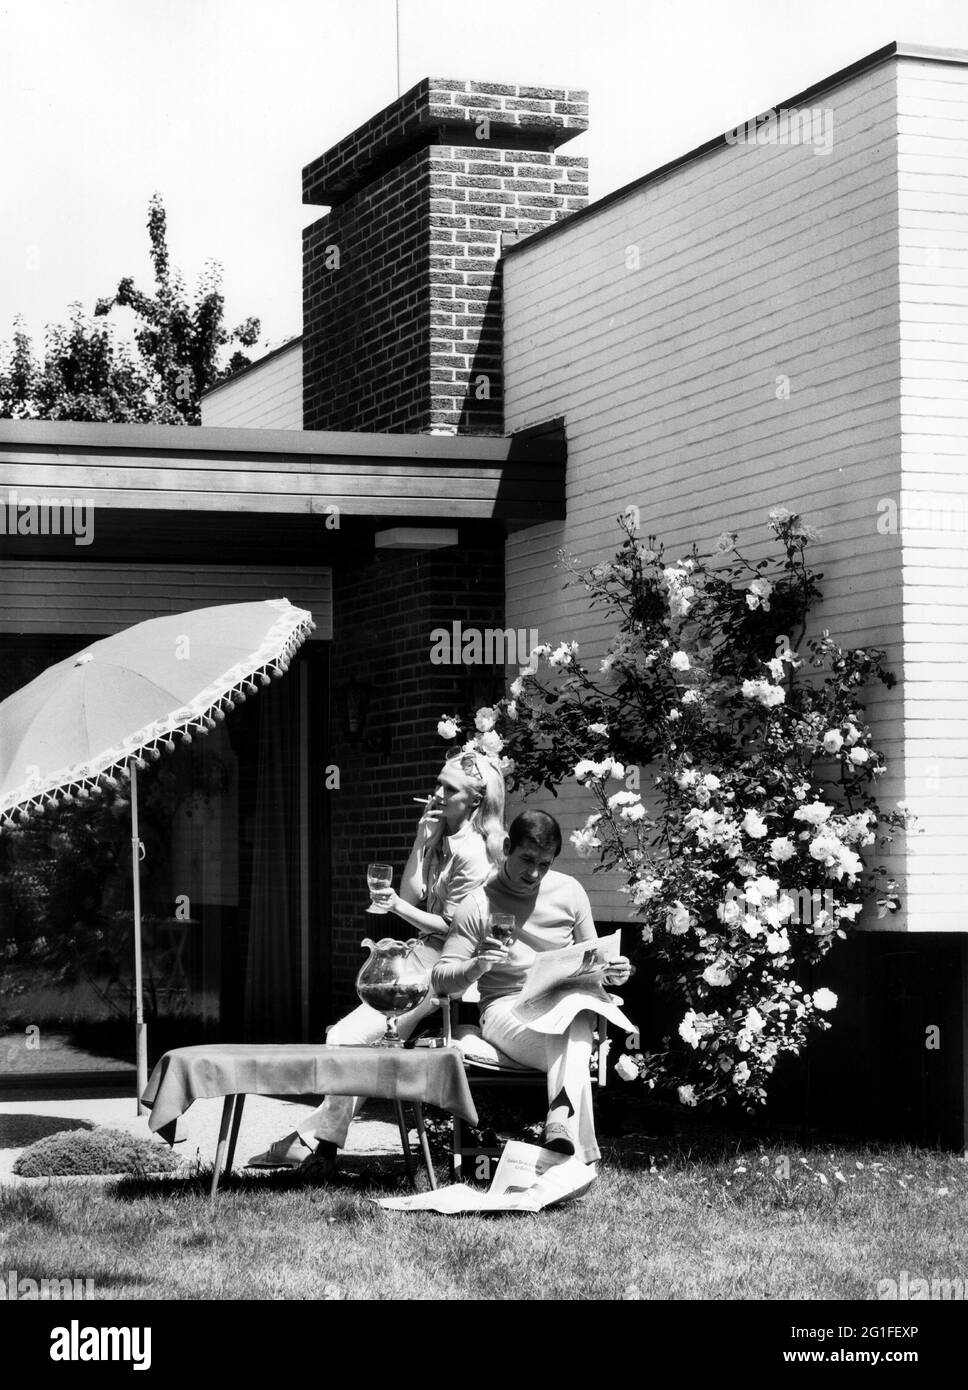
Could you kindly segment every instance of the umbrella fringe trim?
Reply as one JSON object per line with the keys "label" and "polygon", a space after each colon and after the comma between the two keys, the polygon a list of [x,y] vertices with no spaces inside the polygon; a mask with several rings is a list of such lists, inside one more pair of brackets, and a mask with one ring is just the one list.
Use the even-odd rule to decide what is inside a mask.
{"label": "umbrella fringe trim", "polygon": [[[251,668],[234,667],[232,672],[247,671],[226,687],[223,679],[211,685],[182,710],[192,710],[191,717],[178,719],[173,715],[155,724],[149,737],[134,736],[134,741],[124,751],[112,750],[113,760],[97,771],[73,777],[68,772],[49,787],[15,801],[0,813],[0,829],[21,828],[33,814],[44,812],[52,807],[92,799],[111,789],[121,790],[119,784],[129,778],[131,760],[144,769],[146,754],[156,759],[161,756],[161,746],[168,747],[178,735],[187,743],[196,734],[205,736],[225,717],[225,712],[246,699],[247,695],[279,678],[288,670],[292,657],[317,625],[304,610],[296,609],[285,600],[280,600],[284,614],[270,629],[254,660],[271,648],[274,654]],[[302,615],[294,622],[295,614]]]}

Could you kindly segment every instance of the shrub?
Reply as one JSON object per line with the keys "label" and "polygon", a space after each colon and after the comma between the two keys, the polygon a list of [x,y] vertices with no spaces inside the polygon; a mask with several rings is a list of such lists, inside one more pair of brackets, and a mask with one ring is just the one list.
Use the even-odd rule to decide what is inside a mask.
{"label": "shrub", "polygon": [[[883,916],[899,907],[897,886],[883,867],[866,863],[861,851],[885,847],[909,819],[905,806],[882,812],[873,789],[886,764],[866,720],[862,692],[871,683],[895,684],[878,648],[842,649],[826,631],[807,637],[807,617],[820,596],[819,575],[808,567],[804,552],[817,535],[799,516],[778,507],[769,518],[780,553],[753,563],[739,548],[736,534],[723,534],[713,555],[692,554],[669,565],[655,539],[639,542],[635,517],[621,518],[624,540],[614,561],[571,572],[615,633],[596,670],[578,658],[578,643],[542,644],[497,706],[477,710],[470,746],[500,759],[513,789],[529,791],[575,779],[598,806],[571,839],[579,853],[600,858],[598,868],[621,870],[632,911],[640,920],[641,952],[655,969],[659,988],[675,997],[683,1013],[675,1036],[630,1061],[650,1088],[676,1089],[683,1105],[737,1098],[748,1110],[766,1101],[767,1083],[781,1054],[799,1054],[811,1033],[827,1028],[837,997],[827,988],[804,990],[799,978],[851,930],[868,899]],[[437,731],[447,739],[462,731],[458,716],[444,716]]]}
{"label": "shrub", "polygon": [[141,1176],[147,1174],[173,1172],[178,1165],[178,1159],[157,1144],[123,1131],[102,1127],[87,1131],[80,1130],[60,1131],[45,1137],[26,1148],[15,1162],[13,1171],[21,1177],[38,1177],[127,1174]]}

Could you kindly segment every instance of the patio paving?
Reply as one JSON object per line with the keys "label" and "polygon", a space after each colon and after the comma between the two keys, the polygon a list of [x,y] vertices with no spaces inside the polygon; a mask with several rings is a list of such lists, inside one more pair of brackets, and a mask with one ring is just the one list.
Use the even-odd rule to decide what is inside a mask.
{"label": "patio paving", "polygon": [[[19,1185],[50,1181],[46,1178],[21,1178],[13,1173],[13,1166],[23,1149],[43,1136],[59,1131],[99,1126],[119,1129],[164,1144],[148,1130],[148,1113],[138,1117],[133,1097],[0,1101],[0,1184]],[[248,1096],[237,1147],[236,1164],[267,1148],[269,1143],[291,1131],[312,1108],[305,1104],[259,1096]],[[180,1120],[174,1153],[187,1165],[198,1159],[210,1165],[214,1158],[222,1109],[221,1098],[197,1100]],[[400,1141],[396,1125],[382,1118],[383,1112],[375,1106],[372,1119],[365,1113],[351,1126],[345,1152],[349,1155],[400,1154]]]}

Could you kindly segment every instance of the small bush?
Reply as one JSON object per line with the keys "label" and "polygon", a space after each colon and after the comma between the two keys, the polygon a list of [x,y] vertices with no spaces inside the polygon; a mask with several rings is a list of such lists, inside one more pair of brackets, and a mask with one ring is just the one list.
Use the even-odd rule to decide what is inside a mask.
{"label": "small bush", "polygon": [[157,1144],[119,1130],[99,1127],[88,1131],[61,1131],[47,1136],[26,1148],[14,1164],[14,1173],[24,1177],[63,1176],[168,1173],[178,1167],[178,1159]]}

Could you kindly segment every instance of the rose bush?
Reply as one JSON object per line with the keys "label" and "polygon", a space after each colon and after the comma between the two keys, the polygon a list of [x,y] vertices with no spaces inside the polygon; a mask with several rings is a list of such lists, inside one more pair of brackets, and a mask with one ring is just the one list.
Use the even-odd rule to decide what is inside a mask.
{"label": "rose bush", "polygon": [[[804,557],[816,533],[796,515],[780,508],[769,514],[778,554],[753,563],[740,552],[736,534],[723,534],[710,557],[697,552],[670,565],[653,537],[641,543],[633,516],[621,518],[624,539],[614,561],[569,573],[617,628],[596,670],[582,663],[575,641],[538,647],[502,702],[478,712],[467,744],[500,756],[511,786],[529,791],[577,779],[597,805],[571,839],[580,854],[599,857],[596,869],[619,869],[660,987],[682,1002],[678,1034],[631,1060],[649,1087],[674,1088],[684,1104],[735,1097],[750,1110],[765,1100],[767,1083],[781,1054],[800,1052],[812,1031],[826,1028],[837,998],[829,989],[805,990],[798,980],[855,922],[867,898],[875,897],[880,916],[898,908],[897,884],[861,858],[879,841],[884,847],[908,818],[903,805],[882,815],[873,790],[886,765],[865,718],[862,691],[872,680],[894,685],[878,648],[841,649],[828,633],[807,637],[807,615],[820,596],[819,579]],[[458,715],[443,715],[438,731],[452,739],[463,727]]]}

